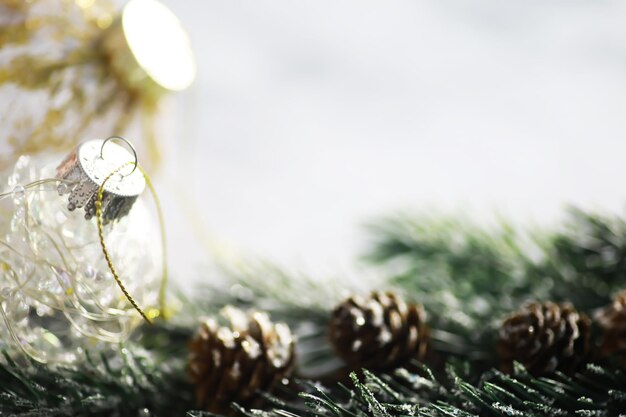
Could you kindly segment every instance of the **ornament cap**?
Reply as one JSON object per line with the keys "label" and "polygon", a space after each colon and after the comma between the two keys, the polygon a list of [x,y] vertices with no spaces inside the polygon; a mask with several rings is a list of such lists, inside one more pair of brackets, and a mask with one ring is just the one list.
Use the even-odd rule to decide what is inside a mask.
{"label": "ornament cap", "polygon": [[146,183],[144,176],[134,168],[138,165],[135,156],[118,144],[110,142],[110,138],[105,140],[95,139],[79,145],[57,168],[57,178],[63,180],[57,189],[60,195],[69,194],[68,201],[68,207],[70,211],[84,207],[86,220],[96,215],[97,195],[100,188],[104,183],[101,205],[104,223],[116,220],[128,214],[137,198],[145,189]]}

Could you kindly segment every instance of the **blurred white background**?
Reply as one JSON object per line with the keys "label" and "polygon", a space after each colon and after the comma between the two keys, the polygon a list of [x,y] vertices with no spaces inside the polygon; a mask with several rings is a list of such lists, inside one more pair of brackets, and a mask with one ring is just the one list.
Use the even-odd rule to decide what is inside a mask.
{"label": "blurred white background", "polygon": [[[167,146],[170,156],[164,177],[170,195],[167,204],[173,263],[179,267],[196,265],[207,253],[191,236],[203,235],[230,242],[247,252],[310,270],[329,272],[348,267],[366,243],[362,225],[374,217],[402,209],[466,212],[479,219],[487,219],[495,213],[526,223],[549,223],[561,218],[565,204],[621,212],[626,196],[623,178],[626,165],[626,4],[622,1],[467,1],[259,0],[218,1],[166,0],[190,31],[200,70],[194,87],[175,98],[173,134]],[[205,230],[192,218],[198,214]]]}

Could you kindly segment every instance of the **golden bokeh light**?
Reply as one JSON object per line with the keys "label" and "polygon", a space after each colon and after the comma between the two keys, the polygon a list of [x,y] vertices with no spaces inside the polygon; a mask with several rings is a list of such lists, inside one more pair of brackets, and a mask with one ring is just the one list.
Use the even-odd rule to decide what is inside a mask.
{"label": "golden bokeh light", "polygon": [[196,70],[195,61],[188,36],[179,20],[169,8],[155,0],[131,0],[125,7],[122,14],[122,26],[127,43],[134,57],[139,65],[153,81],[166,90],[177,91],[187,88],[195,78]]}

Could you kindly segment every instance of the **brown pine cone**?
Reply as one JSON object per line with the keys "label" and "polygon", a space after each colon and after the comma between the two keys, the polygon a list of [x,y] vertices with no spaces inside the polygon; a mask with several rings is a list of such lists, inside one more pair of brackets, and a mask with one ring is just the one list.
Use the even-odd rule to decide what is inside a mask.
{"label": "brown pine cone", "polygon": [[513,372],[513,361],[517,361],[524,365],[529,372],[534,375],[540,375],[558,370],[567,373],[572,373],[589,359],[591,351],[590,339],[591,333],[591,320],[585,315],[579,313],[568,303],[558,304],[551,302],[533,302],[526,305],[520,310],[505,319],[500,329],[497,344],[497,351],[500,358],[502,371],[509,373]]}
{"label": "brown pine cone", "polygon": [[194,386],[198,406],[213,413],[228,414],[232,402],[247,406],[253,406],[258,398],[257,391],[269,392],[280,381],[292,372],[294,360],[294,341],[288,326],[283,323],[272,323],[266,313],[256,312],[244,312],[236,308],[228,306],[221,311],[221,315],[229,321],[229,327],[219,326],[216,320],[209,319],[202,323],[197,334],[188,345],[189,352],[188,373]]}
{"label": "brown pine cone", "polygon": [[618,357],[622,364],[626,365],[626,290],[623,290],[614,297],[613,303],[602,310],[596,317],[597,322],[603,330],[603,335],[598,354],[604,357],[614,355]]}
{"label": "brown pine cone", "polygon": [[426,313],[421,305],[408,305],[397,295],[391,292],[376,291],[371,293],[368,297],[352,296],[334,308],[329,326],[329,337],[338,355],[348,364],[354,367],[363,367],[371,369],[388,369],[400,365],[412,358],[423,359],[426,353],[429,337],[429,329],[426,324]]}

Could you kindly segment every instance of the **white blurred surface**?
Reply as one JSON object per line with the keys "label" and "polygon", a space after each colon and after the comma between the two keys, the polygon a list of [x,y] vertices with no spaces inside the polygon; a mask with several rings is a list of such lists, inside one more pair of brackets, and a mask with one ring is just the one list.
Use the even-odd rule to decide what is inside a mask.
{"label": "white blurred surface", "polygon": [[[198,79],[191,89],[177,97],[175,133],[167,145],[171,156],[166,171],[168,217],[173,221],[170,231],[173,265],[193,265],[206,254],[190,235],[202,235],[228,241],[250,253],[317,271],[333,271],[349,265],[363,247],[362,223],[399,209],[468,211],[480,219],[496,213],[525,222],[549,223],[559,218],[566,203],[621,212],[626,195],[623,178],[626,165],[626,3],[619,1],[466,1],[260,0],[220,1],[166,0],[188,28],[198,57]],[[207,231],[190,221],[190,199],[194,200]]]}

